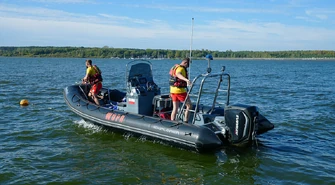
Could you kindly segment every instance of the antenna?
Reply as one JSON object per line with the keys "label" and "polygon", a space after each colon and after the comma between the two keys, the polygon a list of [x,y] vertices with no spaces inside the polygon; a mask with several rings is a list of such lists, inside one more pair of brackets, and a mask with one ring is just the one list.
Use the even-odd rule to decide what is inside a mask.
{"label": "antenna", "polygon": [[192,18],[192,26],[191,37],[190,50],[189,59],[190,57],[189,70],[188,79],[191,80],[191,76],[190,73],[191,75],[191,70],[192,56],[192,51],[193,37],[193,30],[194,18]]}

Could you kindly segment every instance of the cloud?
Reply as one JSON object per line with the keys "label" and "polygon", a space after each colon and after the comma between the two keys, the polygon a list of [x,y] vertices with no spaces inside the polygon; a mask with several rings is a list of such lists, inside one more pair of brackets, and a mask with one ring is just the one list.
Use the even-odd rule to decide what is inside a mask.
{"label": "cloud", "polygon": [[[179,24],[175,21],[169,22],[158,19],[159,17],[152,19],[142,19],[103,13],[98,13],[91,15],[37,7],[21,7],[13,5],[4,4],[0,4],[0,24],[5,26],[0,31],[1,45],[18,46],[26,45],[71,46],[100,47],[107,45],[113,47],[153,48],[166,49],[185,49],[189,48],[191,33],[191,25]],[[222,19],[212,19],[208,21],[197,22],[194,27],[193,48],[196,49],[225,50],[229,49],[236,50],[270,50],[323,49],[332,49],[334,30],[320,27],[315,27],[299,25],[288,25],[278,21],[261,21],[256,19],[252,20]],[[311,20],[310,16],[318,14],[313,11],[311,11],[296,19]]]}
{"label": "cloud", "polygon": [[6,35],[6,37],[1,38],[3,45],[11,46],[20,45],[26,45],[69,46],[76,46],[97,47],[107,45],[114,47],[121,47],[148,48],[152,47],[159,48],[169,48],[169,46],[163,46],[164,40],[175,40],[180,41],[184,39],[188,32],[181,30],[170,29],[162,23],[161,27],[158,25],[150,26],[139,28],[115,24],[105,24],[80,21],[79,22],[62,20],[49,20],[26,18],[0,18],[0,25],[6,25],[6,31],[0,29],[0,35]]}
{"label": "cloud", "polygon": [[14,5],[8,5],[0,4],[0,16],[5,17],[20,17],[24,18],[24,17],[28,18],[41,19],[47,20],[46,19],[58,20],[67,19],[74,19],[77,17],[88,18],[89,16],[71,13],[60,10],[48,9],[49,8],[31,7],[21,7]]}
{"label": "cloud", "polygon": [[[238,35],[239,38],[244,39],[252,38],[255,39],[267,39],[270,35],[273,40],[280,39],[281,41],[286,40],[297,40],[295,41],[304,40],[313,40],[324,39],[332,35],[334,30],[328,30],[323,28],[300,26],[291,26],[276,22],[268,22],[264,23],[260,22],[243,22],[232,20],[224,20],[222,21],[211,21],[208,27],[216,27],[217,30],[222,30],[221,34],[222,33],[226,33],[226,35]],[[314,34],[318,32],[320,34]]]}
{"label": "cloud", "polygon": [[334,17],[335,13],[335,11],[323,10],[319,9],[315,9],[313,10],[307,10],[305,11],[306,15],[312,18],[315,18],[319,20],[327,20],[329,17],[330,16]]}
{"label": "cloud", "polygon": [[118,22],[127,22],[139,24],[145,24],[147,25],[151,23],[150,21],[143,20],[139,19],[135,19],[125,16],[117,16],[106,14],[101,13],[99,14],[101,17],[108,18],[106,19],[111,21]]}
{"label": "cloud", "polygon": [[267,13],[279,13],[279,11],[275,9],[255,9],[233,8],[212,8],[208,7],[188,6],[175,6],[159,4],[155,5],[139,4],[124,4],[124,6],[131,7],[141,8],[152,9],[158,9],[166,11],[182,11],[184,10],[196,12],[218,13],[252,13],[256,14]]}
{"label": "cloud", "polygon": [[85,3],[94,4],[97,2],[93,0],[26,0],[28,1],[42,3],[50,3],[65,4],[80,4]]}

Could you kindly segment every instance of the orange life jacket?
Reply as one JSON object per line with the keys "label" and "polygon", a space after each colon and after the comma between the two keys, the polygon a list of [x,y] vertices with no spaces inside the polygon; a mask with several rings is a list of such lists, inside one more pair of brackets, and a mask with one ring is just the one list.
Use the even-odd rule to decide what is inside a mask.
{"label": "orange life jacket", "polygon": [[182,67],[184,68],[186,73],[186,77],[184,78],[188,78],[188,73],[186,67],[182,66],[178,64],[175,64],[170,70],[169,75],[170,73],[169,85],[171,86],[185,88],[183,87],[187,87],[187,82],[178,78],[177,76],[176,78],[176,71],[178,67]]}
{"label": "orange life jacket", "polygon": [[103,80],[101,74],[101,70],[95,65],[92,66],[95,71],[95,74],[92,76],[90,76],[89,80],[91,84],[95,84],[99,82],[102,82]]}

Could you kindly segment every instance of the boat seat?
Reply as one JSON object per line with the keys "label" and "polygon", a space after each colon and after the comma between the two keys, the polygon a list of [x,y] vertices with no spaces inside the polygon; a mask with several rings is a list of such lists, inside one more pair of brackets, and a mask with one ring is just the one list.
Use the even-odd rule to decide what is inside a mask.
{"label": "boat seat", "polygon": [[[199,105],[198,109],[199,110],[195,111],[201,114],[209,114],[211,112],[212,115],[222,115],[223,117],[224,113],[224,108],[222,107],[216,107],[212,110],[211,111],[211,106],[209,106]],[[193,111],[194,109],[196,107],[193,107]]]}
{"label": "boat seat", "polygon": [[98,96],[101,97],[102,100],[105,96],[106,97],[108,98],[108,90],[106,89],[102,89],[98,92]]}
{"label": "boat seat", "polygon": [[162,117],[160,118],[166,119],[170,119],[170,115],[172,111],[172,100],[168,94],[166,95],[156,95],[153,99],[153,103],[152,101],[153,107],[153,116]]}
{"label": "boat seat", "polygon": [[168,96],[170,95],[156,95],[153,99],[153,104],[155,108],[172,108],[172,99]]}
{"label": "boat seat", "polygon": [[116,89],[101,89],[98,94],[98,98],[102,99],[106,101],[110,101],[121,102],[126,95],[127,94]]}

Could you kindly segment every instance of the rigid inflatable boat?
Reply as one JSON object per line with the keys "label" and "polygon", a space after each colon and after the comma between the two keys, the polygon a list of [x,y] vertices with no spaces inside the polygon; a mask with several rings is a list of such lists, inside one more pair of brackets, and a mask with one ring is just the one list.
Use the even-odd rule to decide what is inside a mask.
{"label": "rigid inflatable boat", "polygon": [[[194,107],[191,109],[188,123],[183,122],[183,112],[185,108],[185,104],[180,105],[175,121],[170,121],[170,116],[172,109],[172,101],[168,94],[161,94],[161,88],[154,81],[152,73],[152,64],[146,60],[136,60],[129,62],[126,66],[126,88],[125,92],[115,89],[110,89],[102,88],[100,95],[100,106],[96,105],[88,96],[90,85],[82,84],[78,84],[69,86],[64,89],[64,95],[65,101],[71,110],[85,120],[92,123],[104,126],[123,133],[130,133],[134,136],[138,137],[143,136],[148,139],[160,141],[166,144],[189,150],[194,150],[200,152],[216,150],[226,146],[236,146],[243,147],[253,145],[256,140],[256,136],[274,128],[272,123],[259,113],[258,108],[254,106],[239,104],[230,104],[229,100],[230,92],[230,75],[226,73],[224,67],[217,73],[211,73],[211,69],[209,65],[211,57],[209,58],[207,72],[199,75],[192,80],[192,85],[188,88],[188,92],[187,96],[190,97]],[[214,96],[207,105],[201,103],[206,91],[205,84],[211,82],[210,94]]]}

